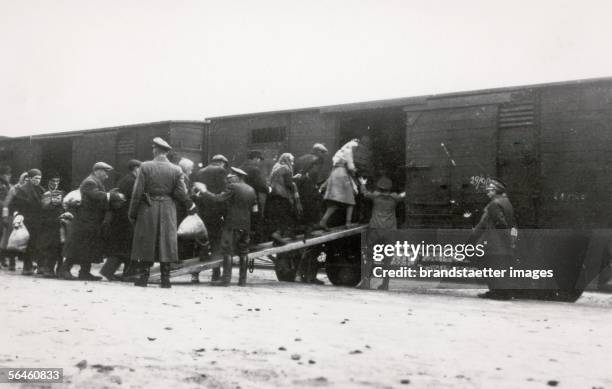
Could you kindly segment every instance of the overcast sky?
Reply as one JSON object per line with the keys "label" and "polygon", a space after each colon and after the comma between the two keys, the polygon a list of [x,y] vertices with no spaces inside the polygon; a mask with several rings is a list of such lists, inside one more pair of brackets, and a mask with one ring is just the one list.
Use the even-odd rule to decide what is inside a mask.
{"label": "overcast sky", "polygon": [[611,30],[611,1],[501,1],[481,0],[415,1],[371,0],[282,1],[79,0],[0,0],[0,41],[3,55],[0,65],[0,135],[14,136],[165,120],[199,120],[213,116],[344,103],[427,94],[587,78],[612,76]]}

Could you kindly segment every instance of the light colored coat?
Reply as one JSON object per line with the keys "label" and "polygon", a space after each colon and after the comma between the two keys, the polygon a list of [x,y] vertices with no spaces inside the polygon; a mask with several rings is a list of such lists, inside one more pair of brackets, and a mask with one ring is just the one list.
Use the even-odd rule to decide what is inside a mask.
{"label": "light colored coat", "polygon": [[130,204],[129,217],[135,224],[131,256],[131,261],[164,262],[178,262],[177,233],[177,219],[175,202],[182,202],[188,210],[194,205],[188,194],[182,171],[179,166],[172,164],[165,156],[161,155],[152,160],[142,163],[138,171]]}

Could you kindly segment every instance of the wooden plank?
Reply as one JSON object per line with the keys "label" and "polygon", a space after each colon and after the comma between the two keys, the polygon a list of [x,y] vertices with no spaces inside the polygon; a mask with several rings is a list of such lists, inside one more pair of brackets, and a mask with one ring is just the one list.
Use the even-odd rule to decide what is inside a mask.
{"label": "wooden plank", "polygon": [[[258,258],[302,249],[313,246],[363,233],[367,230],[367,225],[358,225],[350,228],[340,227],[331,228],[328,232],[320,230],[312,231],[312,237],[304,241],[302,235],[298,235],[296,240],[292,240],[286,239],[286,244],[282,246],[274,246],[272,242],[267,242],[251,247],[248,256],[249,259]],[[189,274],[193,272],[211,269],[220,265],[222,261],[222,257],[214,257],[211,261],[204,262],[200,262],[199,258],[191,258],[174,265],[170,273],[170,278]],[[159,281],[160,277],[160,273],[159,266],[155,265],[151,270],[150,281],[153,282]]]}

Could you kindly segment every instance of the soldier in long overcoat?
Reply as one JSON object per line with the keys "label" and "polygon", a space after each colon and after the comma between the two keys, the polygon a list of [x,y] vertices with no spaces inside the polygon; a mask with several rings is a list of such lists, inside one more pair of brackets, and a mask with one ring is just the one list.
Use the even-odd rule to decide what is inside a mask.
{"label": "soldier in long overcoat", "polygon": [[135,224],[131,256],[131,260],[140,264],[141,277],[134,284],[140,286],[147,286],[150,266],[155,262],[160,262],[162,288],[170,288],[169,274],[170,270],[170,263],[178,261],[177,234],[177,219],[175,202],[182,202],[190,215],[198,211],[188,194],[182,171],[179,167],[168,160],[167,155],[171,148],[162,138],[154,138],[153,143],[154,160],[142,163],[137,173],[129,210],[128,217]]}
{"label": "soldier in long overcoat", "polygon": [[[474,228],[470,237],[470,242],[479,242],[486,243],[485,250],[485,265],[494,269],[506,269],[510,266],[514,265],[512,256],[513,252],[513,237],[511,233],[512,229],[515,228],[514,211],[512,206],[506,193],[506,187],[500,180],[494,179],[490,179],[486,187],[486,194],[491,199],[485,208],[482,216],[479,222]],[[478,296],[483,298],[504,299],[512,298],[512,290],[504,288],[504,280],[488,279],[489,292]]]}
{"label": "soldier in long overcoat", "polygon": [[106,191],[104,183],[113,167],[103,162],[98,162],[93,165],[92,173],[82,181],[79,187],[81,195],[81,203],[72,223],[71,231],[67,239],[65,250],[66,260],[62,266],[58,277],[69,280],[74,279],[70,272],[72,265],[80,264],[78,279],[82,280],[97,281],[102,277],[91,275],[91,263],[102,263],[103,253],[102,224],[107,210],[109,209],[112,193]]}

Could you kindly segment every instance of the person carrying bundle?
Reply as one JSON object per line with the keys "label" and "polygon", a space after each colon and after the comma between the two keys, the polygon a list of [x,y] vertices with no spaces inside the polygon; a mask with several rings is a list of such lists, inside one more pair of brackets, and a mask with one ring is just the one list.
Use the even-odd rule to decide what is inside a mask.
{"label": "person carrying bundle", "polygon": [[239,266],[239,286],[246,286],[248,259],[248,249],[250,242],[251,220],[251,213],[258,213],[257,198],[255,190],[243,181],[248,174],[239,168],[232,167],[233,174],[229,179],[229,184],[226,190],[219,194],[214,194],[207,190],[206,185],[201,185],[198,195],[215,202],[226,203],[227,211],[223,226],[221,242],[223,257],[223,273],[219,282],[213,281],[213,285],[222,286],[228,286],[231,280],[232,266],[232,256],[238,254],[240,259]]}

